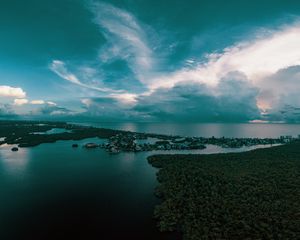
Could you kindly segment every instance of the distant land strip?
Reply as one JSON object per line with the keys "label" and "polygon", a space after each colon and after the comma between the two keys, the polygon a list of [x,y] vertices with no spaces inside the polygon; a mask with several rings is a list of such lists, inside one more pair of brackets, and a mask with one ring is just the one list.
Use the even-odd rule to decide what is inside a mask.
{"label": "distant land strip", "polygon": [[[73,140],[73,141],[91,138],[107,139],[106,143],[98,145],[92,143],[86,146],[89,147],[98,147],[105,148],[108,152],[117,153],[123,151],[137,152],[140,151],[165,150],[178,150],[205,149],[207,144],[216,145],[226,148],[239,148],[245,146],[283,144],[292,142],[298,140],[289,136],[283,136],[276,138],[228,138],[224,137],[220,138],[213,137],[207,138],[197,136],[193,137],[189,137],[175,136],[151,133],[141,133],[103,128],[99,128],[90,126],[85,126],[63,122],[35,121],[0,121],[0,144],[11,144],[18,145],[18,147],[31,147],[39,145],[43,143],[53,143],[59,140]],[[150,138],[156,139],[155,143],[137,143],[137,140],[146,140]],[[53,129],[64,129],[65,132],[46,134]]]}

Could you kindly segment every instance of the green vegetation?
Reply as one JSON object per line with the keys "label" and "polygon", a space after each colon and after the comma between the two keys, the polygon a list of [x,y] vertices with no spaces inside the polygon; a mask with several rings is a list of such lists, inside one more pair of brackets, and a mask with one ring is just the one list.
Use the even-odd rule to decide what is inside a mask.
{"label": "green vegetation", "polygon": [[161,231],[178,231],[182,233],[185,240],[213,239],[299,239],[300,233],[300,141],[282,146],[240,153],[205,155],[156,155],[148,158],[149,163],[160,169],[157,175],[160,184],[157,189],[157,194],[162,200],[161,204],[156,207],[154,215],[158,220],[158,224]]}
{"label": "green vegetation", "polygon": [[[0,121],[0,138],[5,138],[0,143],[1,144],[7,143],[8,144],[16,144],[20,147],[27,147],[36,146],[43,143],[51,143],[55,142],[59,140],[79,140],[83,139],[96,137],[103,138],[108,138],[125,131],[123,131],[108,129],[89,127],[71,124],[69,124],[62,122],[46,122],[24,121]],[[67,130],[71,130],[71,132],[67,132],[52,134],[42,134],[54,128],[62,128]]]}

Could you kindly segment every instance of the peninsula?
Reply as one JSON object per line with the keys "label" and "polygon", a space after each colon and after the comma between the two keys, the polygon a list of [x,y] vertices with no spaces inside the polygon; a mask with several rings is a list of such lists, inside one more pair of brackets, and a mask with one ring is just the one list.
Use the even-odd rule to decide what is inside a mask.
{"label": "peninsula", "polygon": [[150,156],[147,161],[159,170],[157,178],[160,183],[155,193],[163,202],[155,208],[155,216],[158,220],[158,224],[161,231],[177,231],[183,234],[183,239],[195,240],[202,239],[299,239],[300,233],[300,160],[300,142],[296,141],[292,143],[271,148],[257,149],[249,152],[205,155],[162,155]]}

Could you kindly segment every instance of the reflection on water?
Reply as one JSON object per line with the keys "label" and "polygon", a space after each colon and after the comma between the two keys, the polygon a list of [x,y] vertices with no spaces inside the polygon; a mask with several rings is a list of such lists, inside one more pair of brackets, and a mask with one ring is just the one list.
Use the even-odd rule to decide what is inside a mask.
{"label": "reflection on water", "polygon": [[[1,146],[0,154],[0,239],[29,239],[33,240],[60,239],[154,239],[161,240],[178,239],[171,235],[160,234],[153,219],[153,208],[158,201],[153,193],[156,185],[156,170],[149,165],[146,160],[146,153],[127,153],[115,155],[111,155],[102,149],[86,149],[82,146],[88,142],[100,143],[104,140],[95,138],[78,141],[61,141],[51,144],[43,144],[37,147],[22,149],[18,152],[11,152],[11,146]],[[72,143],[79,143],[79,148],[72,148]]]}
{"label": "reflection on water", "polygon": [[63,128],[53,128],[49,130],[44,132],[35,132],[32,134],[52,134],[65,133],[72,132],[71,130],[67,130]]}
{"label": "reflection on water", "polygon": [[127,131],[143,132],[152,133],[172,135],[187,136],[196,136],[209,137],[213,136],[218,137],[249,137],[268,138],[266,137],[276,138],[282,135],[291,135],[295,137],[300,133],[300,124],[220,124],[216,123],[210,124],[199,123],[201,124],[179,123],[81,123],[85,125],[90,125],[98,127],[126,130]]}
{"label": "reflection on water", "polygon": [[29,161],[28,150],[27,148],[21,148],[16,152],[11,151],[11,148],[15,146],[14,145],[10,145],[4,144],[0,146],[0,164],[2,164],[3,168],[3,170],[8,173],[6,174],[13,175],[22,176],[26,169],[28,161]]}
{"label": "reflection on water", "polygon": [[[257,149],[273,147],[281,144],[272,144],[274,145],[268,144],[264,145],[248,146],[244,146],[240,148],[223,148],[220,146],[207,144],[205,149],[180,150],[157,150],[145,152],[141,153],[142,154],[147,157],[156,154],[210,154],[225,153],[229,153],[242,152],[249,151]],[[131,153],[138,156],[140,153]]]}
{"label": "reflection on water", "polygon": [[120,165],[123,171],[127,172],[131,171],[134,166],[136,160],[137,160],[133,154],[131,153],[121,153],[120,160]]}

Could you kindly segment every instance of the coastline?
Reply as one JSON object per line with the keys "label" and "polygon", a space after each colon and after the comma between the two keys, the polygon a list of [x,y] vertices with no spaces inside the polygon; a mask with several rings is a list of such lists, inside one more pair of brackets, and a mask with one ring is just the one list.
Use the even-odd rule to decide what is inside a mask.
{"label": "coastline", "polygon": [[[20,147],[32,147],[44,143],[52,143],[61,140],[79,140],[96,137],[102,139],[107,139],[107,143],[97,146],[91,143],[90,146],[103,148],[110,152],[115,153],[125,151],[134,152],[160,150],[182,150],[205,149],[207,144],[220,146],[223,148],[240,148],[246,146],[285,144],[299,139],[291,136],[281,136],[277,138],[234,138],[222,137],[218,138],[213,136],[209,137],[186,137],[175,135],[171,135],[136,132],[95,127],[71,124],[63,122],[52,122],[16,121],[0,121],[0,137],[2,140],[0,144],[14,144]],[[146,142],[142,143],[138,143],[139,140],[146,140],[150,138],[157,140],[153,143]],[[61,131],[55,132],[52,134],[45,134],[49,131],[55,129],[65,129],[65,132]]]}

